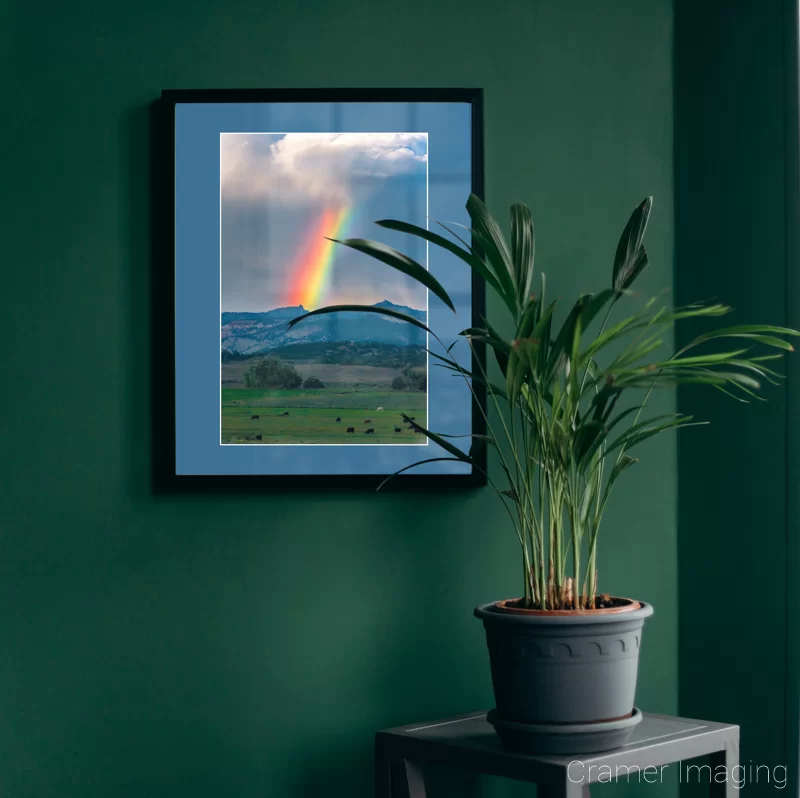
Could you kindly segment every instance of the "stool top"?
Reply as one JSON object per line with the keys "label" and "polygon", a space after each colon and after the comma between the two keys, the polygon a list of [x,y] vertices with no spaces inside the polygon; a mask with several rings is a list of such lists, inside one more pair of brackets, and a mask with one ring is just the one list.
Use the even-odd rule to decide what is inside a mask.
{"label": "stool top", "polygon": [[465,767],[477,771],[531,780],[563,778],[568,769],[571,780],[585,784],[603,780],[603,766],[615,768],[634,767],[643,770],[738,746],[739,730],[738,725],[646,713],[624,746],[610,751],[572,756],[542,754],[538,755],[520,754],[503,749],[492,726],[486,721],[486,712],[482,711],[433,722],[412,724],[378,732],[378,744],[385,745],[395,756]]}

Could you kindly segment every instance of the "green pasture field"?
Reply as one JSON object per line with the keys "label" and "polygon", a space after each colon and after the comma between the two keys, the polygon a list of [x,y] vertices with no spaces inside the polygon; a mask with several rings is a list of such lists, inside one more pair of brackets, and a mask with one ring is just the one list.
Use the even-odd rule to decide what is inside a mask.
{"label": "green pasture field", "polygon": [[[327,384],[374,385],[389,388],[392,379],[401,372],[396,369],[384,368],[366,365],[346,365],[315,363],[308,363],[287,359],[282,360],[287,364],[293,366],[303,379],[313,375]],[[261,358],[256,357],[246,360],[221,363],[221,376],[223,385],[244,384],[244,376],[250,367],[256,364]],[[414,367],[414,371],[424,371],[424,367]]]}
{"label": "green pasture field", "polygon": [[[426,393],[420,392],[368,389],[360,390],[355,386],[338,386],[316,390],[273,390],[234,388],[222,388],[222,443],[261,444],[426,444],[426,437],[413,433],[402,421],[401,412],[413,416],[421,426],[426,426]],[[364,434],[368,428],[375,429],[375,434]],[[353,427],[356,432],[347,434],[347,427]],[[262,435],[262,441],[253,440],[256,435]],[[401,433],[393,432],[399,426]],[[341,417],[340,424],[334,420]]]}

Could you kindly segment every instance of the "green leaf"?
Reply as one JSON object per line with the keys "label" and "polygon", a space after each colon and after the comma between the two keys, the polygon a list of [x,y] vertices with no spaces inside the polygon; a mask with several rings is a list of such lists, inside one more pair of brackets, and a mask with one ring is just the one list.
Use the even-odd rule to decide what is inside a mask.
{"label": "green leaf", "polygon": [[620,475],[628,468],[638,462],[638,460],[627,455],[623,454],[615,463],[610,473],[603,492],[603,496],[601,501],[598,515],[602,515],[614,484]]}
{"label": "green leaf", "polygon": [[427,352],[433,357],[444,362],[432,364],[453,372],[452,376],[457,377],[466,377],[471,380],[480,384],[484,385],[493,393],[507,401],[507,395],[504,389],[485,379],[481,375],[473,373],[468,370],[460,368],[454,361],[447,359],[428,349]]}
{"label": "green leaf", "polygon": [[527,205],[519,203],[511,206],[511,249],[512,261],[515,272],[517,292],[523,306],[531,299],[531,292],[534,270],[535,242],[533,221],[530,210]]}
{"label": "green leaf", "polygon": [[630,286],[646,267],[648,263],[647,255],[642,243],[652,207],[652,197],[647,197],[632,213],[619,240],[614,260],[612,285],[618,296]]}
{"label": "green leaf", "polygon": [[551,344],[545,381],[548,382],[556,371],[560,360],[569,356],[567,346],[571,347],[575,328],[579,317],[591,295],[583,295],[576,301],[561,328],[555,340]]}
{"label": "green leaf", "polygon": [[475,458],[485,447],[485,441],[478,440],[474,440],[470,447],[469,452],[469,458]]}
{"label": "green leaf", "polygon": [[535,368],[540,344],[538,340],[530,338],[517,338],[512,343],[512,347],[509,356],[506,390],[511,404],[516,404],[522,386],[526,378]]}
{"label": "green leaf", "polygon": [[405,413],[401,413],[401,417],[413,427],[421,432],[427,437],[453,456],[459,460],[472,464],[472,460],[470,456],[446,440],[442,436],[432,432],[423,427],[408,417]]}
{"label": "green leaf", "polygon": [[486,386],[490,394],[494,394],[507,402],[508,398],[506,391],[502,388],[491,382],[486,380],[483,377],[475,376],[472,378],[477,382]]}
{"label": "green leaf", "polygon": [[731,307],[719,304],[709,305],[705,305],[698,303],[675,309],[669,317],[669,321],[673,323],[676,321],[688,318],[709,317],[717,317],[729,314],[733,310]]}
{"label": "green leaf", "polygon": [[510,349],[510,343],[504,339],[488,321],[484,316],[481,316],[482,321],[492,337],[496,340],[502,342],[504,349],[502,349],[498,346],[493,346],[496,360],[503,375],[505,378],[508,364],[508,357]]}
{"label": "green leaf", "polygon": [[594,408],[592,416],[594,420],[600,421],[604,421],[613,410],[623,390],[611,384],[605,384],[596,394],[589,406],[589,410]]}
{"label": "green leaf", "polygon": [[[608,417],[613,410],[613,405],[608,410],[603,421],[604,425],[599,435],[595,437],[592,443],[583,453],[578,464],[582,469],[591,459],[607,437],[611,430],[625,418],[634,412],[638,412],[644,405],[631,407],[619,413],[610,424],[607,423]],[[613,403],[615,404],[618,394],[614,398]]]}
{"label": "green leaf", "polygon": [[800,335],[799,331],[783,327],[764,325],[739,325],[715,330],[697,337],[683,349],[686,350],[713,339],[732,337],[748,338],[760,343],[787,351],[794,351],[794,347],[786,341],[776,336],[780,335],[793,336]]}
{"label": "green leaf", "polygon": [[493,265],[498,279],[510,296],[515,296],[517,309],[521,308],[522,303],[516,289],[513,261],[507,244],[499,226],[477,194],[471,193],[466,203],[466,207],[472,223],[474,240],[482,249]]}
{"label": "green leaf", "polygon": [[531,338],[534,328],[538,308],[536,304],[530,303],[524,312],[516,330],[515,338],[511,343],[506,374],[507,385],[506,390],[512,405],[518,400],[520,388],[527,376],[535,366],[535,361],[530,361],[531,347],[535,348],[538,356],[539,341],[535,341]]}
{"label": "green leaf", "polygon": [[608,410],[604,416],[604,421],[607,426],[607,431],[610,431],[625,418],[631,414],[639,411],[645,407],[644,403],[643,405],[633,406],[624,410],[617,414],[612,421],[608,423],[609,416],[613,410],[613,406],[608,408]]}
{"label": "green leaf", "polygon": [[423,330],[432,335],[434,335],[425,324],[413,317],[403,313],[386,308],[379,308],[374,306],[354,305],[337,305],[320,308],[302,315],[288,322],[287,326],[291,328],[300,322],[312,316],[324,315],[341,312],[363,312],[389,316],[411,324]]}
{"label": "green leaf", "polygon": [[[506,268],[501,256],[491,242],[474,229],[456,222],[449,222],[450,225],[461,228],[470,233],[472,240],[470,251],[480,260],[488,260],[487,268],[494,274],[500,286],[499,294],[515,320],[519,310],[513,280]],[[466,246],[470,246],[451,229],[447,224],[439,223],[442,227]]]}
{"label": "green leaf", "polygon": [[660,415],[634,425],[612,442],[606,450],[606,455],[623,445],[626,450],[642,442],[659,433],[669,429],[686,426],[704,425],[709,422],[692,422],[692,416],[680,416],[666,423],[653,427],[646,426],[668,416]]}
{"label": "green leaf", "polygon": [[651,370],[667,368],[680,368],[684,366],[697,365],[707,365],[726,362],[747,352],[747,349],[736,350],[736,351],[720,353],[715,353],[707,355],[682,358],[676,358],[651,364],[647,367]]}
{"label": "green leaf", "polygon": [[582,311],[582,324],[583,330],[587,328],[598,314],[615,295],[614,291],[610,289],[606,289],[594,295],[586,295],[590,297]]}
{"label": "green leaf", "polygon": [[546,373],[547,366],[551,344],[552,319],[556,305],[555,300],[544,312],[540,317],[535,336],[540,340],[540,345],[538,359],[536,366],[536,374],[541,375]]}
{"label": "green leaf", "polygon": [[417,262],[401,253],[379,242],[363,239],[348,239],[344,240],[328,239],[368,255],[411,277],[426,287],[447,305],[455,313],[455,308],[451,299],[440,283],[427,269]]}
{"label": "green leaf", "polygon": [[652,336],[637,344],[628,348],[616,359],[612,363],[607,369],[607,371],[613,373],[618,370],[623,369],[637,362],[664,345],[663,337],[658,336]]}
{"label": "green leaf", "polygon": [[757,374],[771,384],[776,386],[780,385],[780,381],[783,377],[773,370],[766,367],[747,360],[740,360],[737,359],[729,361],[729,364]]}
{"label": "green leaf", "polygon": [[500,285],[497,280],[482,260],[470,250],[465,250],[444,237],[419,226],[395,220],[383,220],[376,222],[378,226],[415,236],[423,239],[454,254],[473,269],[501,298],[505,298]]}
{"label": "green leaf", "polygon": [[498,342],[493,337],[476,335],[465,336],[471,344],[475,342],[487,344],[491,346],[499,363],[505,357],[507,362],[508,353],[497,346]]}
{"label": "green leaf", "polygon": [[631,316],[619,322],[606,330],[592,341],[582,355],[583,361],[594,356],[598,352],[611,343],[621,338],[636,329],[642,326],[642,320],[640,316]]}
{"label": "green leaf", "polygon": [[603,422],[591,420],[582,423],[575,433],[572,439],[572,446],[573,456],[576,462],[580,464],[586,454],[601,437],[605,428]]}
{"label": "green leaf", "polygon": [[649,258],[644,247],[641,247],[626,265],[625,269],[621,271],[619,276],[621,288],[616,293],[617,298],[622,296],[649,264]]}
{"label": "green leaf", "polygon": [[460,460],[456,458],[446,457],[437,457],[423,460],[404,467],[387,476],[377,487],[375,491],[380,491],[389,481],[398,475],[413,468],[429,463],[446,461],[447,462],[460,462]]}
{"label": "green leaf", "polygon": [[531,337],[536,326],[539,309],[537,304],[529,304],[524,312],[518,325],[515,335],[516,340]]}
{"label": "green leaf", "polygon": [[590,294],[583,294],[576,302],[569,314],[551,348],[548,365],[548,379],[555,372],[559,358],[563,356],[570,359],[570,373],[575,372],[573,383],[577,393],[577,373],[586,360],[592,353],[592,346],[588,347],[583,356],[579,356],[578,351],[580,336],[606,304],[614,297],[614,291],[608,289],[594,295]]}
{"label": "green leaf", "polygon": [[531,362],[530,369],[537,377],[541,377],[546,368],[547,361],[550,345],[550,341],[552,320],[557,304],[557,299],[548,306],[542,310],[542,301],[545,295],[541,293],[537,310],[538,319],[535,326],[529,335],[538,342],[537,358],[535,362]]}
{"label": "green leaf", "polygon": [[793,352],[795,348],[788,342],[774,336],[750,334],[732,334],[724,337],[730,337],[747,338],[753,340],[759,343],[786,351]]}
{"label": "green leaf", "polygon": [[570,365],[569,378],[570,389],[573,400],[576,404],[580,401],[579,392],[578,376],[580,369],[579,357],[580,343],[583,327],[583,312],[578,314],[573,330],[571,346],[569,354],[569,363]]}
{"label": "green leaf", "polygon": [[759,382],[750,376],[736,372],[720,372],[714,371],[712,372],[715,376],[724,378],[729,382],[735,383],[739,386],[743,386],[750,389],[758,390],[761,386]]}
{"label": "green leaf", "polygon": [[474,433],[467,434],[455,435],[441,433],[441,437],[449,439],[471,438],[474,440],[479,440],[483,442],[496,447],[497,445],[495,440],[492,436]]}

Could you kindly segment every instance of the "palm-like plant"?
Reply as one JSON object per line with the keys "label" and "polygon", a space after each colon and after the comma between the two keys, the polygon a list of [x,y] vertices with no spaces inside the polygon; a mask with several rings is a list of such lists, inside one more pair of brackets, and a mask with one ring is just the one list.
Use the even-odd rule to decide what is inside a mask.
{"label": "palm-like plant", "polygon": [[[766,364],[783,355],[768,350],[794,350],[785,337],[800,334],[788,328],[764,325],[742,325],[717,329],[697,337],[665,360],[656,356],[676,323],[686,319],[724,316],[732,309],[722,304],[700,303],[673,309],[650,302],[609,327],[610,313],[649,263],[643,242],[653,198],[646,198],[631,215],[617,246],[610,289],[578,297],[557,331],[553,327],[558,301],[547,302],[545,275],[541,274],[538,295],[534,293],[534,231],[530,211],[524,203],[511,206],[511,245],[478,196],[471,195],[466,205],[471,221],[471,245],[450,226],[441,224],[454,240],[412,224],[391,220],[376,222],[382,227],[416,236],[453,254],[473,269],[497,295],[511,316],[516,333],[508,341],[486,320],[459,333],[473,351],[476,343],[486,344],[493,352],[502,380],[490,376],[480,357],[474,358],[474,371],[460,365],[449,348],[421,321],[393,310],[360,305],[339,305],[317,309],[289,322],[292,326],[311,316],[353,310],[386,314],[422,328],[442,345],[442,352],[427,350],[437,365],[463,376],[473,391],[475,382],[485,386],[492,412],[484,413],[488,435],[478,436],[467,453],[446,438],[405,419],[446,452],[445,458],[474,463],[475,446],[494,446],[506,486],[486,476],[509,514],[521,547],[524,580],[522,607],[553,610],[594,609],[597,605],[597,547],[601,522],[611,491],[624,471],[637,462],[628,452],[644,441],[665,431],[700,423],[685,415],[658,415],[642,418],[654,388],[687,384],[704,384],[744,402],[758,397],[761,380],[775,384],[781,376]],[[361,239],[336,242],[367,254],[415,279],[454,310],[454,305],[444,288],[421,264],[382,243]],[[724,351],[703,352],[705,343],[727,341]],[[631,406],[621,402],[623,394],[640,396]],[[593,321],[603,317],[596,334],[586,333]]]}

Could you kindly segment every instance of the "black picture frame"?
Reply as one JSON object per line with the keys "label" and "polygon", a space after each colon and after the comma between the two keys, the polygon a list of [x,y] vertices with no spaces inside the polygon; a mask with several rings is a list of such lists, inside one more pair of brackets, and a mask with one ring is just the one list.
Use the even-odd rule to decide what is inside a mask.
{"label": "black picture frame", "polygon": [[[347,103],[393,102],[414,103],[468,103],[471,108],[471,163],[472,191],[484,200],[483,90],[478,88],[433,89],[361,89],[165,89],[153,106],[151,132],[152,166],[151,179],[153,262],[151,302],[153,314],[152,378],[153,489],[160,493],[254,492],[297,490],[331,491],[354,490],[375,490],[386,475],[342,474],[320,475],[196,475],[176,474],[175,355],[174,346],[164,346],[164,339],[175,342],[175,109],[179,103]],[[486,484],[487,454],[484,446],[476,457],[477,468],[466,474],[426,474],[404,473],[391,480],[382,490],[435,492],[479,487]],[[485,435],[486,390],[483,384],[473,383],[472,433]],[[471,278],[472,324],[477,327],[486,311],[485,283],[473,272]],[[472,370],[485,363],[485,346],[477,342],[473,348]]]}

